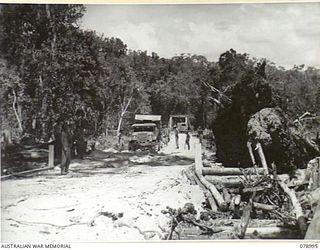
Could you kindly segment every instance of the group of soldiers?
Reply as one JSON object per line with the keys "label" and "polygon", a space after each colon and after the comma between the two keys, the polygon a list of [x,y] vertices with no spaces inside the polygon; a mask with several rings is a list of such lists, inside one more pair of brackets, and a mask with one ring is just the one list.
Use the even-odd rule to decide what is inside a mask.
{"label": "group of soldiers", "polygon": [[[174,132],[175,138],[176,148],[179,149],[179,131],[177,127],[174,127]],[[185,145],[184,148],[186,148],[187,147],[189,151],[190,149],[190,136],[189,132],[186,132],[185,144],[183,145]]]}
{"label": "group of soldiers", "polygon": [[[170,129],[165,126],[164,126],[160,132],[159,131],[157,141],[159,142],[159,146],[161,144],[167,145],[170,141]],[[175,126],[174,126],[173,130],[175,138],[176,148],[179,149],[179,133],[180,133],[179,129]],[[190,136],[189,132],[186,132],[186,135],[185,144],[184,148],[188,148],[189,151],[190,149]]]}

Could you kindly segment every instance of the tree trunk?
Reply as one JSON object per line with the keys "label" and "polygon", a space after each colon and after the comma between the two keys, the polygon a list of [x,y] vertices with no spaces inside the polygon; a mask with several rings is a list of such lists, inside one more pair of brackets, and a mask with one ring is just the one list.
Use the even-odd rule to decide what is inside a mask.
{"label": "tree trunk", "polygon": [[124,116],[132,100],[133,96],[132,94],[129,99],[127,104],[122,106],[124,107],[123,108],[121,112],[118,124],[117,133],[118,136],[120,133],[122,123],[123,119]]}
{"label": "tree trunk", "polygon": [[47,3],[46,5],[46,11],[47,17],[49,21],[49,25],[51,29],[52,34],[51,45],[51,54],[53,60],[55,57],[56,38],[56,34],[55,25],[52,19],[52,16],[50,11],[50,7]]}
{"label": "tree trunk", "polygon": [[[14,98],[13,103],[13,107],[14,113],[16,117],[20,131],[23,132],[23,126],[22,128],[21,118],[20,118],[17,110],[16,105],[19,106],[18,101],[17,103],[17,98],[16,93],[13,89],[13,94]],[[18,109],[20,109],[19,107]]]}
{"label": "tree trunk", "polygon": [[48,100],[47,96],[47,92],[44,86],[43,79],[41,75],[40,73],[39,78],[40,91],[39,95],[41,95],[41,100],[42,98],[41,105],[41,120],[42,136],[46,134],[44,134],[46,131],[46,123],[44,122],[46,114],[47,115],[48,115],[47,108],[48,103],[47,105]]}
{"label": "tree trunk", "polygon": [[123,115],[125,114],[122,113],[119,119],[117,130],[117,135],[119,135],[120,134],[121,126],[123,119]]}

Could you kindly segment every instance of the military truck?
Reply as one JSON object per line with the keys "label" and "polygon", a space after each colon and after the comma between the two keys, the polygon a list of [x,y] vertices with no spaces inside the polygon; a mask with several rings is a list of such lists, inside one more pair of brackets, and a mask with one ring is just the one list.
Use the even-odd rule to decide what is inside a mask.
{"label": "military truck", "polygon": [[161,115],[135,115],[135,122],[132,126],[131,134],[130,135],[128,148],[131,152],[139,149],[144,150],[155,150],[159,149],[160,143]]}
{"label": "military truck", "polygon": [[168,125],[170,130],[172,130],[175,126],[179,131],[180,132],[184,132],[191,131],[192,129],[192,127],[190,123],[189,117],[186,115],[170,115],[169,121],[169,125]]}

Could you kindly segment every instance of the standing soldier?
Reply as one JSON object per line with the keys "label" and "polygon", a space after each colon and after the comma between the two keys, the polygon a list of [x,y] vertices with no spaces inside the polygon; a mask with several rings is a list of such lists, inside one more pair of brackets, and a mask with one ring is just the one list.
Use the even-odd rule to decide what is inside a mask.
{"label": "standing soldier", "polygon": [[61,136],[61,145],[62,149],[61,164],[61,174],[64,175],[68,173],[69,171],[69,167],[71,160],[71,148],[70,135],[68,130],[68,126],[65,122],[62,127]]}
{"label": "standing soldier", "polygon": [[170,141],[170,130],[166,125],[166,133],[167,141],[167,145]]}
{"label": "standing soldier", "polygon": [[188,150],[190,150],[190,135],[187,131],[186,135],[185,146],[187,146]]}
{"label": "standing soldier", "polygon": [[179,149],[179,132],[177,128],[175,127],[174,126],[175,140],[176,144],[176,148]]}
{"label": "standing soldier", "polygon": [[166,126],[165,124],[163,127],[163,141],[165,145],[167,145],[169,141],[169,135],[170,137],[169,132],[169,131],[167,127]]}

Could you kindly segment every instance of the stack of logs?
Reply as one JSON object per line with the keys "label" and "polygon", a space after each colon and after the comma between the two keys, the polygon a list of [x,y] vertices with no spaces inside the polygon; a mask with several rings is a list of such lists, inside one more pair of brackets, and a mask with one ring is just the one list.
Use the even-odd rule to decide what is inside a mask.
{"label": "stack of logs", "polygon": [[[274,165],[268,166],[261,146],[258,142],[253,149],[251,143],[247,144],[252,161],[253,167],[243,169],[234,167],[224,167],[216,163],[202,162],[201,144],[198,141],[195,145],[196,154],[195,157],[195,168],[194,179],[203,189],[208,202],[213,212],[223,212],[231,214],[231,221],[239,220],[235,226],[237,238],[248,238],[248,235],[254,233],[257,238],[304,238],[307,228],[307,219],[295,191],[295,189],[304,188],[307,183],[303,181],[294,184],[294,188],[287,184],[288,176],[284,175],[277,175],[276,170]],[[258,229],[252,227],[252,222],[257,220],[261,222]],[[252,150],[258,150],[259,164],[257,163]],[[270,221],[277,221],[276,226],[272,227],[268,226]]]}

